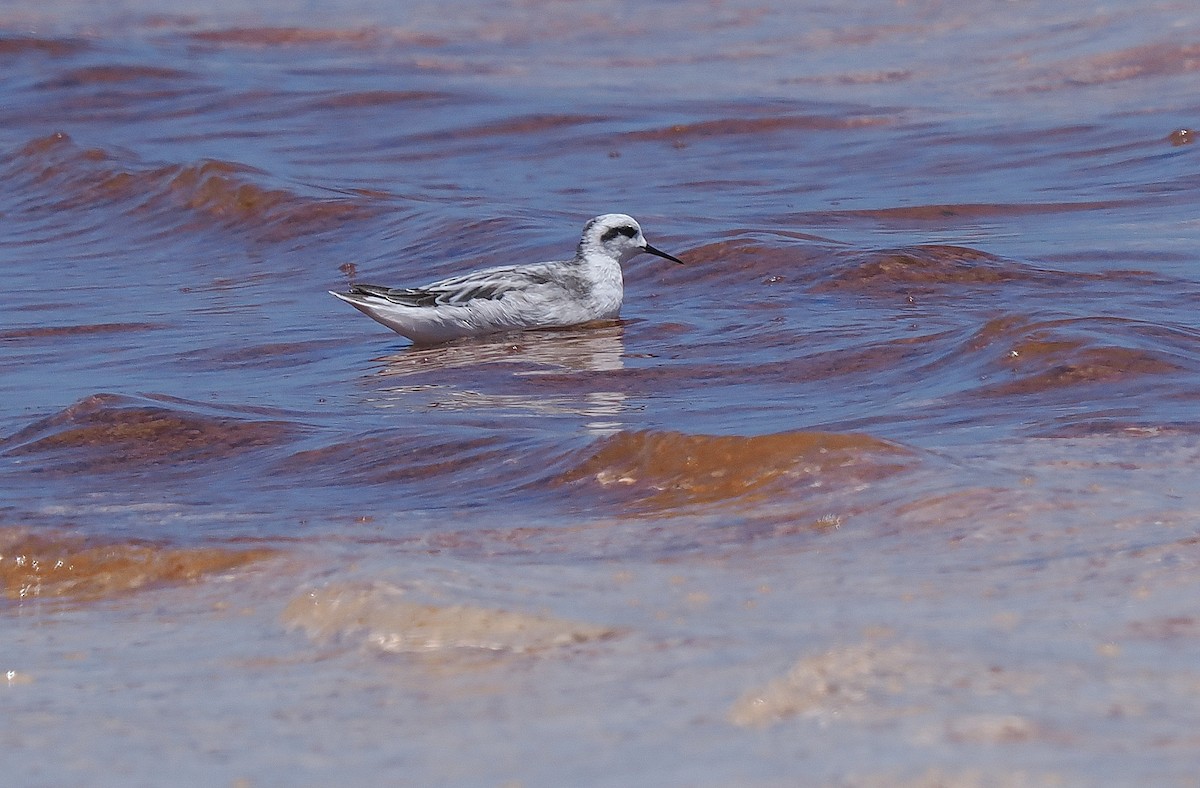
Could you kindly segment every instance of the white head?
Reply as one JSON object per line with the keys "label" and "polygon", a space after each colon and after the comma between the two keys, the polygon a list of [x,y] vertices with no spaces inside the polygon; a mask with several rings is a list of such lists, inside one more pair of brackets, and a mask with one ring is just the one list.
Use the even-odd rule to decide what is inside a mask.
{"label": "white head", "polygon": [[681,260],[657,249],[647,243],[636,220],[625,214],[605,214],[592,219],[585,225],[579,246],[579,253],[581,257],[591,254],[601,254],[623,263],[638,254],[645,252],[682,264]]}

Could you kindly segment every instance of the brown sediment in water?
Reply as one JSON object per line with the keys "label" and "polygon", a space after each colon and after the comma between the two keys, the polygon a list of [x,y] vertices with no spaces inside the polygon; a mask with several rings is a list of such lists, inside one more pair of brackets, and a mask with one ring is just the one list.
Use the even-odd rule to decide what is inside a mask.
{"label": "brown sediment in water", "polygon": [[1015,380],[982,386],[977,393],[982,396],[1005,397],[1055,390],[1078,385],[1118,381],[1179,372],[1182,368],[1160,354],[1150,351],[1121,347],[1081,347],[1078,343],[1062,342],[1031,342],[1019,343],[1011,352],[1011,368],[1019,377]]}
{"label": "brown sediment in water", "polygon": [[344,44],[363,46],[379,41],[380,33],[372,29],[330,29],[291,27],[237,27],[214,30],[200,31],[187,34],[191,40],[208,44],[214,44],[255,47],[306,46]]}
{"label": "brown sediment in water", "polygon": [[870,289],[893,285],[911,286],[996,284],[1030,276],[1033,269],[1006,261],[981,251],[958,246],[927,245],[897,250],[887,250],[871,253],[848,269],[837,273],[814,288],[818,291],[828,291],[848,288],[857,289]]}
{"label": "brown sediment in water", "polygon": [[39,456],[41,472],[115,472],[162,464],[192,463],[222,459],[283,442],[295,432],[293,425],[283,422],[211,416],[166,407],[115,395],[97,393],[0,441],[0,453],[14,457]]}
{"label": "brown sediment in water", "polygon": [[[1005,397],[1052,391],[1084,384],[1116,382],[1144,377],[1177,373],[1185,369],[1182,358],[1196,350],[1197,340],[1184,332],[1170,332],[1129,319],[1103,318],[1036,321],[1022,315],[1005,315],[986,322],[965,345],[966,352],[990,352],[993,356],[986,365],[993,372],[973,393],[987,397]],[[1178,344],[1180,353],[1176,358],[1164,350],[1141,347],[1150,338],[1158,349]]]}
{"label": "brown sediment in water", "polygon": [[207,576],[230,571],[277,555],[277,551],[265,548],[235,549],[216,547],[175,547],[149,542],[125,542],[101,540],[17,527],[0,527],[0,589],[8,600],[53,598],[77,601],[98,601],[146,589],[197,582]]}
{"label": "brown sediment in water", "polygon": [[472,139],[515,135],[520,136],[564,128],[569,128],[597,123],[607,120],[605,116],[545,113],[513,117],[507,120],[495,121],[437,133],[436,135],[424,135],[414,139],[421,141],[436,138],[441,140]]}
{"label": "brown sediment in water", "polygon": [[16,36],[0,36],[0,57],[21,55],[33,52],[57,57],[62,57],[76,54],[88,48],[90,44],[80,39],[64,39]]}
{"label": "brown sediment in water", "polygon": [[884,478],[911,464],[912,455],[900,446],[865,435],[812,432],[794,432],[757,436],[692,435],[674,431],[625,431],[598,441],[572,468],[551,480],[554,486],[570,486],[617,498],[632,510],[665,512],[715,504],[748,503],[775,495],[787,487],[824,487],[853,484]]}
{"label": "brown sediment in water", "polygon": [[157,330],[168,327],[164,324],[150,323],[104,323],[102,324],[59,326],[44,326],[10,329],[0,331],[0,341],[12,340],[72,337],[91,335],[103,335]]}
{"label": "brown sediment in water", "polygon": [[827,262],[830,251],[830,242],[814,236],[797,235],[780,243],[772,243],[745,237],[737,237],[680,250],[687,264],[686,270],[654,269],[656,276],[694,285],[698,283],[725,282],[741,287],[748,281],[769,285],[791,280],[810,281]]}
{"label": "brown sediment in water", "polygon": [[285,190],[265,188],[246,181],[244,175],[257,171],[235,163],[211,160],[199,164],[161,168],[133,177],[160,188],[165,187],[165,193],[188,208],[223,222],[242,224],[271,224],[274,235],[299,235],[324,228],[336,227],[347,221],[365,217],[366,213],[361,207],[343,200],[306,200]]}
{"label": "brown sediment in water", "polygon": [[1157,42],[1100,54],[1061,61],[1039,71],[1038,76],[1024,88],[1029,92],[1039,92],[1078,88],[1083,86],[1102,85],[1139,79],[1190,74],[1200,70],[1200,43]]}
{"label": "brown sediment in water", "polygon": [[864,220],[874,220],[889,224],[907,225],[915,223],[944,222],[951,220],[968,221],[988,217],[1004,217],[1097,211],[1126,207],[1133,203],[1125,200],[1094,200],[1090,201],[1045,203],[981,203],[935,204],[852,210],[817,211],[789,216],[788,221],[797,226],[816,226]]}
{"label": "brown sediment in water", "polygon": [[320,98],[312,104],[313,108],[330,110],[353,109],[368,107],[383,107],[416,103],[451,101],[456,98],[455,94],[447,92],[411,90],[407,91],[389,90],[369,90],[342,93]]}
{"label": "brown sediment in water", "polygon": [[620,141],[661,141],[676,142],[700,138],[747,134],[754,135],[767,134],[780,131],[796,131],[809,130],[816,131],[837,130],[886,125],[892,121],[888,118],[875,116],[835,116],[805,115],[801,116],[781,116],[754,118],[728,118],[673,125],[664,128],[627,132],[616,137]]}
{"label": "brown sediment in water", "polygon": [[703,245],[686,251],[689,267],[686,273],[689,282],[728,277],[742,282],[748,277],[761,277],[760,283],[773,284],[792,279],[805,283],[815,292],[858,291],[888,294],[934,292],[948,287],[1001,286],[1008,283],[1093,282],[1131,277],[1144,278],[1145,274],[1134,271],[1112,271],[1101,273],[1064,272],[1007,259],[965,246],[931,244],[858,252],[835,246],[821,237],[803,236],[795,240],[812,242],[774,244],[742,237]]}
{"label": "brown sediment in water", "polygon": [[134,65],[112,64],[85,67],[69,70],[49,80],[39,83],[37,87],[44,89],[58,89],[94,85],[115,84],[147,80],[173,80],[190,79],[193,75],[179,69]]}
{"label": "brown sediment in water", "polygon": [[25,180],[53,193],[46,205],[57,211],[75,211],[96,207],[97,203],[128,202],[130,214],[151,216],[188,226],[187,214],[226,226],[249,230],[269,240],[278,240],[342,226],[346,222],[366,218],[374,213],[363,204],[344,199],[312,199],[284,189],[263,187],[251,180],[263,174],[257,169],[230,161],[208,160],[193,164],[141,168],[121,162],[104,150],[80,148],[67,134],[59,132],[32,140],[1,160],[8,179]]}
{"label": "brown sediment in water", "polygon": [[764,261],[775,264],[793,262],[797,254],[803,254],[803,247],[780,247],[744,238],[735,238],[690,248],[687,252],[687,262],[689,266],[700,266],[711,263],[720,263],[724,266],[733,266],[739,270],[748,265],[760,264]]}
{"label": "brown sediment in water", "polygon": [[853,71],[819,75],[808,75],[783,79],[784,83],[827,85],[866,85],[900,83],[912,80],[920,74],[912,69],[893,69]]}
{"label": "brown sediment in water", "polygon": [[431,48],[443,47],[452,42],[451,38],[401,26],[345,28],[268,27],[234,27],[218,30],[203,31],[191,35],[192,40],[209,44],[256,47],[308,46],[340,45],[361,48],[376,46],[397,45],[408,47]]}
{"label": "brown sediment in water", "polygon": [[295,597],[281,615],[286,626],[302,629],[317,642],[359,642],[372,649],[388,653],[446,654],[456,652],[500,652],[516,654],[536,654],[588,642],[609,639],[621,633],[618,629],[569,621],[546,615],[483,607],[470,604],[433,605],[408,600],[400,589],[381,584],[365,586],[347,584],[329,586]]}
{"label": "brown sediment in water", "polygon": [[901,248],[877,250],[856,254],[836,250],[830,253],[836,258],[829,273],[824,273],[813,286],[815,292],[846,290],[879,291],[883,293],[925,293],[971,287],[1000,287],[1011,283],[1044,286],[1078,287],[1081,283],[1123,285],[1130,282],[1154,284],[1154,276],[1143,271],[1118,269],[1095,272],[1061,270],[1003,258],[968,247],[948,245],[928,244]]}

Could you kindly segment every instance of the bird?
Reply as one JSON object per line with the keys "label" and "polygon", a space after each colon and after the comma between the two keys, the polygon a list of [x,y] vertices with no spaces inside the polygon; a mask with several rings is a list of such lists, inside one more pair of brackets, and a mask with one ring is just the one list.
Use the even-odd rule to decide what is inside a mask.
{"label": "bird", "polygon": [[398,288],[367,284],[352,284],[347,292],[329,292],[375,320],[412,341],[413,345],[432,345],[463,338],[517,330],[566,327],[618,317],[623,300],[622,264],[640,253],[647,253],[684,265],[680,259],[648,244],[637,221],[626,214],[612,213],[594,217],[585,224],[575,255],[571,260],[491,267],[441,280],[420,287]]}

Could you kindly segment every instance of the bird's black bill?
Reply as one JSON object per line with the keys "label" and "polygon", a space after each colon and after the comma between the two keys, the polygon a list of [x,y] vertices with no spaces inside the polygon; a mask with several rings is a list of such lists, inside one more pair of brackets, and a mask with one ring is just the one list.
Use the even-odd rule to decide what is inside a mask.
{"label": "bird's black bill", "polygon": [[684,264],[684,262],[676,257],[660,250],[648,244],[643,249],[644,252],[672,261],[678,264]]}

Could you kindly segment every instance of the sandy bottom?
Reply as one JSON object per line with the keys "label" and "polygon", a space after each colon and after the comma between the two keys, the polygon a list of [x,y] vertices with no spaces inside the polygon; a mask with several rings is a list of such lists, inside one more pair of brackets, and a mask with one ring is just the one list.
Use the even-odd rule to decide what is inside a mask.
{"label": "sandy bottom", "polygon": [[[5,531],[5,587],[27,589],[1,619],[5,710],[0,726],[14,783],[152,784],[168,761],[178,782],[273,784],[284,773],[292,784],[365,783],[390,773],[415,783],[610,784],[794,784],[795,780],[854,785],[1084,785],[1127,777],[1183,784],[1195,774],[1200,673],[1194,658],[1200,624],[1192,605],[1200,578],[1200,541],[1191,525],[1200,506],[1188,469],[1200,458],[1200,442],[1186,434],[1028,440],[989,460],[955,457],[957,472],[933,467],[902,483],[927,490],[903,503],[849,517],[813,536],[713,547],[659,559],[538,560],[535,550],[516,553],[502,531],[448,548],[361,539],[298,541],[284,550],[156,548],[149,544],[98,544]],[[26,565],[34,554],[75,568],[73,581],[30,583]],[[629,523],[592,521],[587,529],[623,532]],[[699,523],[677,516],[658,527],[689,530]]]}

